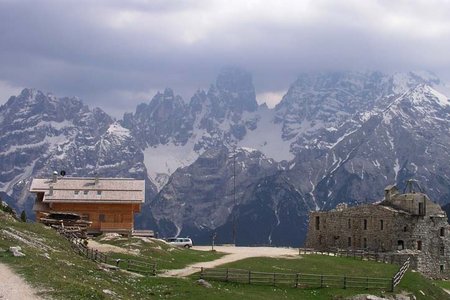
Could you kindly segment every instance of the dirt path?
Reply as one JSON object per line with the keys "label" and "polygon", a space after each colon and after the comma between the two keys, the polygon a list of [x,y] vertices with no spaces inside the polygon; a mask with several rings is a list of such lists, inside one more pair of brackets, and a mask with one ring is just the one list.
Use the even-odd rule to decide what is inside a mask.
{"label": "dirt path", "polygon": [[[216,246],[214,250],[228,254],[216,260],[207,262],[202,262],[190,265],[182,269],[173,270],[169,270],[159,276],[170,277],[185,277],[199,271],[200,267],[209,268],[213,268],[228,263],[252,257],[282,257],[289,258],[298,257],[298,249],[290,248],[261,247],[245,247],[223,246]],[[211,246],[196,246],[191,249],[203,251],[211,251]]]}
{"label": "dirt path", "polygon": [[36,290],[29,285],[19,276],[12,271],[7,265],[0,263],[0,300],[39,300],[43,299],[37,296],[36,295]]}

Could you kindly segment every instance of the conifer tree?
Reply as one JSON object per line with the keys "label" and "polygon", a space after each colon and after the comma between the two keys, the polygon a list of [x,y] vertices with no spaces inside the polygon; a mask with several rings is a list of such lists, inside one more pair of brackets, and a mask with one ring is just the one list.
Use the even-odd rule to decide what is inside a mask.
{"label": "conifer tree", "polygon": [[27,222],[27,218],[25,210],[23,210],[20,216],[20,220],[23,222]]}

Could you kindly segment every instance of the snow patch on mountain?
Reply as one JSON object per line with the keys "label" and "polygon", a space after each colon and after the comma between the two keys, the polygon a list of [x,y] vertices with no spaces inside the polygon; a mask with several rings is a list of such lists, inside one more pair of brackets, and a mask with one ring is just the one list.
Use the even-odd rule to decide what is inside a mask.
{"label": "snow patch on mountain", "polygon": [[189,142],[182,146],[171,143],[164,145],[160,145],[156,147],[149,146],[143,150],[144,158],[144,162],[149,177],[156,186],[159,191],[167,182],[170,176],[176,169],[190,165],[196,160],[201,153],[197,153],[194,149],[195,141],[191,139]]}
{"label": "snow patch on mountain", "polygon": [[108,134],[114,135],[120,137],[130,137],[130,131],[127,129],[123,127],[117,122],[116,122],[112,124],[111,124],[107,131]]}
{"label": "snow patch on mountain", "polygon": [[290,151],[291,140],[283,140],[282,135],[282,124],[274,122],[272,111],[266,108],[263,108],[258,111],[259,121],[256,128],[253,130],[248,130],[244,138],[237,143],[237,147],[247,147],[257,149],[262,152],[265,156],[273,159],[279,162],[284,160],[289,161],[295,157]]}
{"label": "snow patch on mountain", "polygon": [[446,106],[450,106],[450,100],[443,94],[436,90],[432,88],[429,88],[430,93],[435,96],[438,101],[439,104],[444,107]]}

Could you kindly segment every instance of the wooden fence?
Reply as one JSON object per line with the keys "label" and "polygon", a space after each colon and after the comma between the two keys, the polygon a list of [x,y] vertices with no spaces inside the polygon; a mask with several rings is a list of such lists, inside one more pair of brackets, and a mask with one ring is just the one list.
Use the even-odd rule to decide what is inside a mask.
{"label": "wooden fence", "polygon": [[142,274],[156,276],[157,272],[157,263],[150,263],[136,260],[128,259],[116,259],[109,257],[105,254],[97,250],[88,247],[84,244],[84,240],[80,238],[74,233],[63,230],[59,230],[59,233],[68,239],[75,251],[89,259],[97,262],[112,265],[116,268],[126,269],[125,270]]}
{"label": "wooden fence", "polygon": [[378,262],[391,263],[392,265],[395,261],[393,255],[389,255],[385,252],[378,252],[361,250],[343,249],[332,249],[325,251],[321,251],[310,248],[299,248],[299,255],[304,254],[314,254],[331,256],[342,257],[348,257],[356,259],[377,261]]}
{"label": "wooden fence", "polygon": [[298,288],[321,288],[326,287],[345,288],[379,289],[388,290],[392,290],[392,278],[357,277],[351,276],[329,275],[306,274],[300,273],[276,273],[256,272],[248,270],[235,269],[207,268],[201,268],[200,278],[221,281],[254,284],[278,286],[283,285]]}

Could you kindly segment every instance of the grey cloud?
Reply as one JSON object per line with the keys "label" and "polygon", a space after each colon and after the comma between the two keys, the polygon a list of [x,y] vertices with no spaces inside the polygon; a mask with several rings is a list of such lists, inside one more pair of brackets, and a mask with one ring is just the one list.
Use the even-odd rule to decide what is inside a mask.
{"label": "grey cloud", "polygon": [[[286,19],[281,16],[271,17],[270,10],[260,11],[245,10],[233,19],[232,12],[240,12],[238,1],[107,1],[0,1],[0,65],[0,80],[11,82],[15,86],[34,87],[62,95],[77,95],[90,104],[101,106],[105,103],[114,111],[132,110],[137,102],[148,101],[154,91],[170,87],[185,98],[191,97],[195,90],[208,87],[221,67],[227,65],[239,65],[252,72],[257,92],[284,91],[301,72],[358,69],[372,69],[388,71],[423,69],[434,71],[446,78],[450,78],[449,65],[450,31],[445,29],[450,16],[449,5],[434,1],[411,3],[384,1],[342,2],[316,1],[302,14],[302,7],[293,9],[300,12],[298,17],[286,10]],[[131,13],[131,19],[120,23],[121,12]],[[229,17],[219,9],[224,7],[232,10]],[[189,17],[191,12],[199,21]],[[404,24],[411,24],[410,31]]]}

